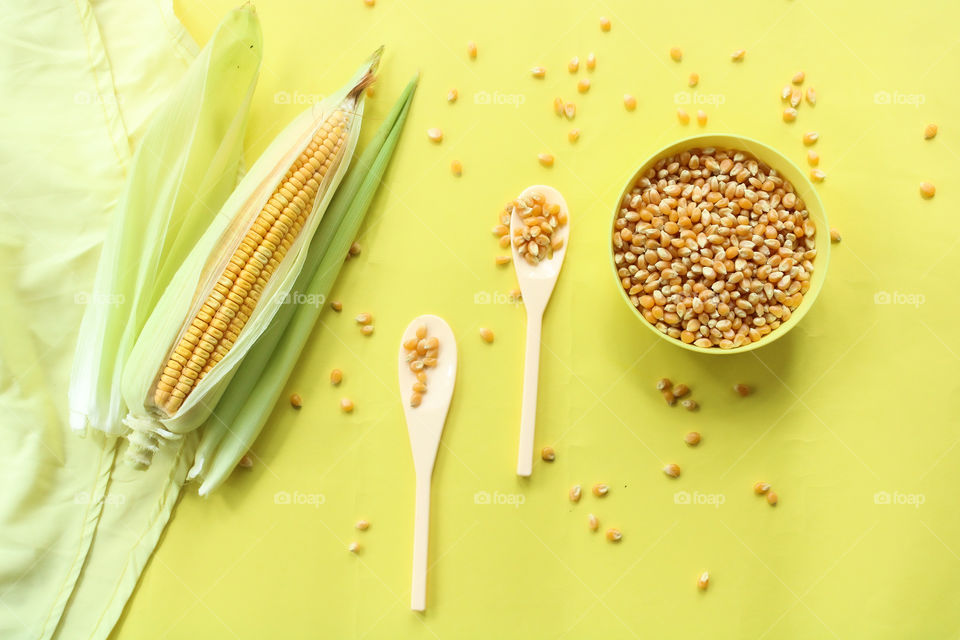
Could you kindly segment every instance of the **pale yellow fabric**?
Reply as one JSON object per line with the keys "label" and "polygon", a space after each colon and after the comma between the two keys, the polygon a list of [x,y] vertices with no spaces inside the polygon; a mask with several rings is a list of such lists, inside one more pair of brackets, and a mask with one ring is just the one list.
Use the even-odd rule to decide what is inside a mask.
{"label": "pale yellow fabric", "polygon": [[0,638],[105,637],[111,629],[153,549],[175,501],[184,470],[175,449],[163,451],[149,472],[133,479],[131,470],[114,465],[116,442],[92,434],[84,440],[71,433],[67,424],[66,389],[77,331],[92,284],[101,242],[120,194],[132,152],[154,107],[166,96],[196,53],[196,46],[174,16],[170,3],[162,0],[45,0],[7,5],[0,20],[0,93],[4,98],[0,119],[0,219],[3,225],[0,247],[0,484]]}

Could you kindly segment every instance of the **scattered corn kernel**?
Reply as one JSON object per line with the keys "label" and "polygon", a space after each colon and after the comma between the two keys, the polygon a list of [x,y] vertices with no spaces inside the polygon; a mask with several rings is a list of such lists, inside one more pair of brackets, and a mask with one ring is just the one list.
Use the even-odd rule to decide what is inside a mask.
{"label": "scattered corn kernel", "polygon": [[673,385],[669,378],[662,378],[657,382],[656,387],[658,391],[662,391],[672,389]]}
{"label": "scattered corn kernel", "polygon": [[733,391],[742,397],[746,397],[752,393],[752,388],[746,384],[742,383],[738,383],[733,386]]}
{"label": "scattered corn kernel", "polygon": [[340,402],[340,406],[341,410],[345,413],[351,413],[354,409],[354,405],[353,401],[348,398],[342,398]]}
{"label": "scattered corn kernel", "polygon": [[601,17],[599,22],[601,30],[605,32],[609,32],[611,28],[611,21],[606,17]]}
{"label": "scattered corn kernel", "polygon": [[692,71],[688,78],[688,86],[692,88],[697,86],[700,78],[698,73]]}
{"label": "scattered corn kernel", "polygon": [[355,541],[353,541],[348,545],[348,549],[350,552],[355,554],[359,552],[361,548],[359,543]]}
{"label": "scattered corn kernel", "polygon": [[427,135],[430,140],[436,143],[440,143],[443,138],[443,133],[441,129],[437,128],[431,128],[427,130]]}
{"label": "scattered corn kernel", "polygon": [[817,142],[819,138],[819,134],[815,131],[806,132],[803,136],[803,141],[804,145],[809,146],[813,145]]}
{"label": "scattered corn kernel", "polygon": [[936,191],[935,187],[932,183],[928,182],[922,182],[920,185],[920,192],[923,197],[927,199],[931,198],[935,195]]}
{"label": "scattered corn kernel", "polygon": [[565,103],[563,101],[560,97],[554,99],[553,105],[555,114],[559,116],[563,116]]}
{"label": "scattered corn kernel", "polygon": [[488,328],[480,328],[479,332],[480,336],[484,342],[488,343],[492,343],[494,340],[494,334],[492,330]]}
{"label": "scattered corn kernel", "polygon": [[541,78],[545,77],[546,71],[545,67],[540,66],[536,66],[531,69],[531,75],[535,78]]}
{"label": "scattered corn kernel", "polygon": [[681,62],[683,55],[682,50],[678,47],[671,48],[669,53],[672,60],[676,62]]}
{"label": "scattered corn kernel", "polygon": [[355,528],[362,531],[369,529],[370,523],[364,519],[356,521]]}
{"label": "scattered corn kernel", "polygon": [[702,110],[698,110],[696,115],[699,126],[705,126],[707,122],[707,114]]}
{"label": "scattered corn kernel", "polygon": [[754,484],[754,492],[759,495],[762,495],[768,493],[770,489],[770,483],[759,481]]}
{"label": "scattered corn kernel", "polygon": [[290,402],[293,407],[298,409],[302,407],[302,397],[298,394],[295,393],[290,396]]}
{"label": "scattered corn kernel", "polygon": [[802,71],[797,71],[793,76],[791,80],[793,84],[798,85],[803,84],[805,77],[805,73]]}
{"label": "scattered corn kernel", "polygon": [[596,483],[592,489],[592,493],[597,497],[601,497],[606,496],[609,492],[609,486],[604,483]]}
{"label": "scattered corn kernel", "polygon": [[598,519],[595,514],[588,514],[588,528],[592,531],[597,531],[599,527],[599,523]]}
{"label": "scattered corn kernel", "polygon": [[709,585],[709,579],[710,579],[708,571],[703,571],[700,575],[697,580],[697,585],[698,589],[702,590],[706,590]]}
{"label": "scattered corn kernel", "polygon": [[455,177],[459,177],[462,175],[463,167],[461,161],[454,159],[456,160],[452,160],[450,166],[451,172]]}
{"label": "scattered corn kernel", "polygon": [[686,110],[682,108],[678,108],[676,112],[677,118],[680,124],[685,125],[689,124],[690,120],[690,116]]}
{"label": "scattered corn kernel", "polygon": [[467,46],[467,50],[468,56],[472,59],[476,59],[478,51],[477,44],[473,41],[468,41]]}
{"label": "scattered corn kernel", "polygon": [[362,253],[362,249],[361,245],[357,242],[353,242],[348,250],[348,254],[350,257],[354,257],[358,256]]}
{"label": "scattered corn kernel", "polygon": [[792,122],[796,120],[797,114],[797,110],[792,107],[788,107],[783,110],[782,117],[785,122]]}
{"label": "scattered corn kernel", "polygon": [[369,325],[372,321],[372,314],[365,312],[358,314],[355,318],[356,323],[362,325]]}
{"label": "scattered corn kernel", "polygon": [[541,456],[544,461],[551,462],[556,459],[556,453],[554,449],[549,446],[544,446],[541,451]]}
{"label": "scattered corn kernel", "polygon": [[447,99],[448,103],[453,103],[457,101],[458,97],[458,90],[455,88],[453,88],[448,91],[446,99]]}
{"label": "scattered corn kernel", "polygon": [[338,301],[332,301],[330,304],[331,308],[336,312],[338,312],[342,311],[342,302]]}
{"label": "scattered corn kernel", "polygon": [[807,163],[812,167],[818,166],[820,158],[818,153],[811,149],[807,153]]}
{"label": "scattered corn kernel", "polygon": [[624,105],[627,110],[630,111],[634,111],[637,105],[637,101],[634,96],[629,94],[625,94],[623,98]]}
{"label": "scattered corn kernel", "polygon": [[767,503],[773,506],[778,505],[778,497],[777,493],[773,491],[769,491],[766,496]]}
{"label": "scattered corn kernel", "polygon": [[341,370],[337,369],[333,369],[330,374],[330,380],[331,384],[335,386],[341,383],[343,378],[343,374]]}
{"label": "scattered corn kernel", "polygon": [[616,528],[609,528],[606,532],[606,539],[611,542],[620,542],[622,539],[622,534],[620,530]]}
{"label": "scattered corn kernel", "polygon": [[731,59],[738,62],[743,60],[746,52],[745,49],[736,49],[731,55]]}
{"label": "scattered corn kernel", "polygon": [[661,392],[661,393],[664,400],[668,406],[674,406],[676,403],[676,399],[674,395],[671,390],[665,390]]}
{"label": "scattered corn kernel", "polygon": [[806,90],[806,94],[805,98],[807,103],[811,106],[815,106],[817,101],[817,96],[816,92],[814,88],[811,87]]}
{"label": "scattered corn kernel", "polygon": [[699,444],[701,440],[701,433],[694,431],[685,434],[684,439],[685,443],[691,446],[695,446]]}
{"label": "scattered corn kernel", "polygon": [[579,57],[575,56],[568,62],[568,71],[571,73],[576,73],[579,69]]}
{"label": "scattered corn kernel", "polygon": [[675,398],[681,398],[689,394],[690,390],[687,384],[680,383],[672,387],[672,392]]}
{"label": "scattered corn kernel", "polygon": [[595,53],[591,52],[587,55],[585,62],[587,69],[591,71],[595,70],[596,64],[596,57]]}
{"label": "scattered corn kernel", "polygon": [[668,476],[672,478],[677,478],[681,473],[680,467],[674,463],[670,463],[663,468],[663,472]]}
{"label": "scattered corn kernel", "polygon": [[422,402],[423,395],[419,392],[415,391],[411,394],[410,403],[411,407],[417,408]]}
{"label": "scattered corn kernel", "polygon": [[583,94],[588,92],[590,88],[591,84],[589,78],[582,78],[578,81],[577,88],[579,93]]}
{"label": "scattered corn kernel", "polygon": [[839,243],[841,240],[841,236],[839,232],[836,228],[830,228],[830,234],[831,242],[835,243]]}
{"label": "scattered corn kernel", "polygon": [[503,266],[509,264],[512,260],[510,256],[503,255],[499,255],[495,257],[495,264],[499,266]]}
{"label": "scattered corn kernel", "polygon": [[696,411],[699,407],[698,403],[694,400],[689,398],[681,401],[681,406],[689,411]]}
{"label": "scattered corn kernel", "polygon": [[554,156],[549,153],[539,153],[538,156],[538,160],[541,165],[548,168],[553,166],[554,162]]}
{"label": "scattered corn kernel", "polygon": [[572,128],[568,133],[568,138],[569,142],[573,143],[577,142],[580,136],[580,130],[576,128]]}
{"label": "scattered corn kernel", "polygon": [[369,325],[365,325],[361,327],[361,333],[366,336],[369,336],[373,334],[374,330],[374,326],[371,324]]}
{"label": "scattered corn kernel", "polygon": [[582,495],[582,487],[578,484],[571,487],[568,494],[570,501],[575,502],[579,502]]}
{"label": "scattered corn kernel", "polygon": [[238,464],[238,468],[248,469],[252,468],[254,463],[252,457],[249,453],[244,455],[243,455]]}
{"label": "scattered corn kernel", "polygon": [[924,138],[929,140],[933,138],[937,135],[938,129],[937,125],[932,123],[925,126],[924,132]]}
{"label": "scattered corn kernel", "polygon": [[788,101],[792,93],[792,88],[790,85],[786,85],[782,88],[780,96],[782,101]]}
{"label": "scattered corn kernel", "polygon": [[798,87],[794,87],[791,91],[789,102],[790,106],[794,108],[798,108],[802,100],[803,96],[803,91]]}
{"label": "scattered corn kernel", "polygon": [[815,168],[810,171],[810,176],[813,181],[818,183],[823,181],[826,177],[825,172],[819,169]]}
{"label": "scattered corn kernel", "polygon": [[375,6],[375,0],[364,0],[364,4],[369,7],[371,7]]}
{"label": "scattered corn kernel", "polygon": [[576,105],[571,102],[564,104],[563,109],[563,115],[569,120],[573,120],[576,114]]}

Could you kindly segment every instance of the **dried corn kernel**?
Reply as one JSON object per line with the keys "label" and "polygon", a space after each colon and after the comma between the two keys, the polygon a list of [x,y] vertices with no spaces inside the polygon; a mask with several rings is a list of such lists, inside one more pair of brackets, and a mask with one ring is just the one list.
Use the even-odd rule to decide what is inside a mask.
{"label": "dried corn kernel", "polygon": [[593,532],[597,531],[599,527],[599,523],[598,518],[592,513],[588,515],[588,528]]}
{"label": "dried corn kernel", "polygon": [[355,541],[349,543],[348,548],[349,551],[354,554],[359,553],[361,547],[359,543]]}
{"label": "dried corn kernel", "polygon": [[743,398],[749,395],[753,392],[752,391],[751,387],[746,384],[742,383],[738,383],[733,386],[733,391]]}
{"label": "dried corn kernel", "polygon": [[596,55],[591,51],[587,56],[585,62],[587,69],[591,71],[595,70],[596,64]]}
{"label": "dried corn kernel", "polygon": [[835,243],[839,243],[841,240],[841,236],[839,232],[836,228],[830,228],[830,234],[831,242]]}
{"label": "dried corn kernel", "polygon": [[480,336],[484,342],[488,343],[492,343],[494,340],[494,334],[492,330],[488,328],[480,328],[479,331]]}
{"label": "dried corn kernel", "polygon": [[920,192],[923,197],[927,199],[931,198],[935,195],[936,191],[935,187],[932,183],[926,182],[922,182],[920,185]]}
{"label": "dried corn kernel", "polygon": [[811,87],[806,90],[806,94],[805,98],[807,103],[811,106],[815,106],[817,101],[817,95],[815,90]]}
{"label": "dried corn kernel", "polygon": [[691,446],[695,446],[699,444],[701,440],[701,435],[697,432],[693,431],[686,434],[684,438],[685,443]]}
{"label": "dried corn kernel", "polygon": [[355,318],[356,323],[362,325],[369,325],[372,321],[372,314],[365,312],[358,314]]}
{"label": "dried corn kernel", "polygon": [[928,140],[933,138],[937,135],[938,129],[937,125],[932,123],[925,126],[924,132],[924,138]]}
{"label": "dried corn kernel", "polygon": [[826,177],[826,173],[821,170],[816,168],[810,171],[810,177],[813,181],[818,183],[823,182]]}
{"label": "dried corn kernel", "polygon": [[811,131],[803,134],[803,141],[804,145],[809,146],[813,145],[817,142],[819,138],[819,134],[815,131]]}
{"label": "dried corn kernel", "polygon": [[342,398],[340,402],[340,406],[341,410],[345,413],[351,413],[354,409],[354,405],[353,401],[348,398]]}
{"label": "dried corn kernel", "polygon": [[239,461],[237,465],[238,468],[249,469],[253,467],[254,462],[252,457],[249,453],[243,455]]}
{"label": "dried corn kernel", "polygon": [[290,396],[290,403],[293,407],[298,409],[302,407],[302,397],[298,394],[295,393]]}
{"label": "dried corn kernel", "polygon": [[783,110],[782,117],[785,122],[792,122],[796,120],[797,114],[797,110],[792,107],[788,107]]}
{"label": "dried corn kernel", "polygon": [[336,312],[338,312],[342,311],[342,302],[338,301],[332,301],[330,304],[331,308]]}
{"label": "dried corn kernel", "polygon": [[759,481],[754,484],[754,492],[759,495],[762,495],[768,493],[770,489],[770,484],[766,482]]}
{"label": "dried corn kernel", "polygon": [[538,156],[538,160],[541,165],[548,168],[553,166],[554,162],[554,156],[549,153],[539,153]]}
{"label": "dried corn kernel", "polygon": [[637,104],[637,100],[634,96],[626,93],[623,97],[623,102],[625,107],[628,111],[632,111],[636,109]]}
{"label": "dried corn kernel", "polygon": [[600,17],[600,26],[601,30],[605,32],[609,32],[611,28],[611,21],[606,17]]}
{"label": "dried corn kernel", "polygon": [[611,542],[620,542],[622,539],[622,534],[620,530],[616,528],[608,528],[605,535],[607,540]]}
{"label": "dried corn kernel", "polygon": [[689,387],[685,384],[682,383],[672,386],[672,392],[675,398],[681,398],[687,395],[690,391]]}
{"label": "dried corn kernel", "polygon": [[362,531],[369,529],[370,523],[364,519],[356,521],[355,528]]}
{"label": "dried corn kernel", "polygon": [[454,159],[456,160],[452,160],[450,166],[451,172],[455,177],[459,177],[462,175],[463,167],[461,161]]}
{"label": "dried corn kernel", "polygon": [[541,78],[545,77],[546,71],[545,67],[540,66],[536,66],[530,69],[531,75],[535,78]]}
{"label": "dried corn kernel", "polygon": [[706,125],[707,121],[707,114],[702,110],[698,110],[696,114],[697,122],[701,127]]}
{"label": "dried corn kernel", "polygon": [[671,48],[669,53],[672,60],[676,62],[681,62],[683,55],[682,50],[678,47]]}
{"label": "dried corn kernel", "polygon": [[816,167],[819,163],[819,154],[811,149],[807,153],[807,158],[808,164],[812,167]]}
{"label": "dried corn kernel", "polygon": [[689,398],[681,401],[681,406],[689,411],[696,411],[699,407],[698,403],[694,400]]}
{"label": "dried corn kernel", "polygon": [[592,488],[592,493],[597,497],[602,497],[606,496],[609,492],[609,486],[604,483],[596,483]]}
{"label": "dried corn kernel", "polygon": [[773,491],[769,491],[766,496],[767,503],[775,507],[778,503],[778,497],[777,493]]}
{"label": "dried corn kernel", "polygon": [[589,78],[582,78],[578,81],[577,88],[579,93],[583,94],[588,92],[590,88],[591,84]]}
{"label": "dried corn kernel", "polygon": [[570,501],[575,502],[579,502],[582,494],[582,490],[580,484],[572,486],[568,494]]}
{"label": "dried corn kernel", "polygon": [[576,55],[568,63],[568,71],[571,73],[576,73],[579,69],[579,59]]}
{"label": "dried corn kernel", "polygon": [[443,138],[443,133],[441,129],[437,128],[431,128],[427,130],[427,135],[430,140],[436,143],[440,143]]}
{"label": "dried corn kernel", "polygon": [[656,387],[658,391],[663,391],[671,389],[673,385],[669,378],[662,378],[656,383]]}
{"label": "dried corn kernel", "polygon": [[671,463],[664,466],[663,471],[666,475],[672,478],[677,478],[681,473],[680,466],[674,463]]}
{"label": "dried corn kernel", "polygon": [[333,369],[330,374],[330,380],[331,384],[335,386],[341,384],[343,377],[342,371],[338,369]]}
{"label": "dried corn kernel", "polygon": [[568,138],[569,142],[574,143],[578,141],[580,134],[580,130],[576,128],[572,128],[568,133]]}
{"label": "dried corn kernel", "polygon": [[692,88],[697,86],[700,78],[698,73],[692,72],[688,78],[688,86]]}
{"label": "dried corn kernel", "polygon": [[472,41],[468,41],[467,46],[467,50],[468,56],[472,59],[476,59],[478,51],[477,44]]}
{"label": "dried corn kernel", "polygon": [[703,571],[700,575],[697,580],[697,585],[698,589],[702,590],[706,590],[709,585],[709,581],[710,577],[708,571]]}
{"label": "dried corn kernel", "polygon": [[556,453],[554,449],[549,446],[544,446],[541,451],[541,456],[544,461],[551,462],[556,459]]}
{"label": "dried corn kernel", "polygon": [[745,49],[736,49],[731,55],[731,59],[736,62],[742,61],[744,58],[746,53]]}
{"label": "dried corn kernel", "polygon": [[447,94],[446,99],[449,103],[453,103],[457,101],[458,97],[458,90],[455,88],[451,88]]}
{"label": "dried corn kernel", "polygon": [[805,73],[802,71],[797,71],[792,78],[792,84],[799,85],[803,83],[805,78]]}

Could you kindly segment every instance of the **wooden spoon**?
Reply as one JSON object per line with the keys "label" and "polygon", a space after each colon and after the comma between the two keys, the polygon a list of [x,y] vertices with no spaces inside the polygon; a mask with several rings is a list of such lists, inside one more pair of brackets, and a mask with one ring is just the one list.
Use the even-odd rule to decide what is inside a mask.
{"label": "wooden spoon", "polygon": [[[432,315],[423,315],[413,320],[404,332],[399,351],[398,363],[400,392],[413,456],[416,479],[416,496],[411,603],[411,610],[425,611],[431,487],[431,479],[442,432],[454,389],[457,366],[457,346],[453,332],[443,319]],[[412,387],[418,381],[415,373],[411,371],[408,356],[411,352],[404,348],[403,343],[415,337],[419,327],[426,327],[428,337],[435,337],[440,341],[436,367],[427,368],[427,392],[423,394],[421,404],[416,407],[411,406]]]}
{"label": "wooden spoon", "polygon": [[[555,232],[554,237],[564,240],[562,247],[554,252],[552,258],[545,259],[536,265],[529,264],[518,252],[517,247],[513,246],[513,261],[520,287],[527,316],[526,344],[520,433],[517,472],[518,476],[530,476],[532,471],[537,399],[542,317],[555,285],[562,266],[569,239],[569,212],[565,200],[557,190],[547,186],[538,185],[527,188],[520,197],[541,193],[545,199],[545,205],[558,204],[567,217],[567,223]],[[511,218],[511,236],[521,223],[521,218],[515,208]]]}

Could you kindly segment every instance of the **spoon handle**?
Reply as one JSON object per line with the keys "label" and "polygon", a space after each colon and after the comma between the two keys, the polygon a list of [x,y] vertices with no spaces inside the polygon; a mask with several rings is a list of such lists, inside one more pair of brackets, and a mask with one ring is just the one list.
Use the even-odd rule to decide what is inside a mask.
{"label": "spoon handle", "polygon": [[411,593],[411,609],[415,611],[424,611],[426,602],[426,585],[428,562],[428,545],[429,531],[431,482],[429,477],[422,481],[418,476],[416,484],[416,498],[414,532],[413,563]]}
{"label": "spoon handle", "polygon": [[517,470],[517,475],[527,477],[531,475],[532,469],[537,402],[541,335],[542,319],[542,313],[531,313],[528,307],[526,346],[525,356],[523,389]]}

